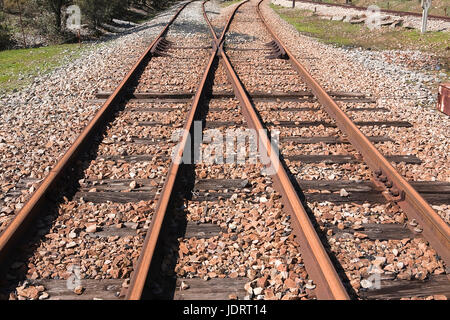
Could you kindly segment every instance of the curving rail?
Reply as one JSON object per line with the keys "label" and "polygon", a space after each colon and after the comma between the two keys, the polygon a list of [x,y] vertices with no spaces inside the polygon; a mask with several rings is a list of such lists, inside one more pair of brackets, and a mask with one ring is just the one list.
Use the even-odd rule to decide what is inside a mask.
{"label": "curving rail", "polygon": [[310,89],[327,112],[336,122],[339,128],[347,135],[349,140],[352,144],[362,155],[365,161],[374,173],[374,178],[379,186],[383,188],[386,192],[383,193],[388,199],[396,202],[403,209],[410,219],[415,219],[423,226],[423,233],[425,237],[436,251],[443,259],[447,265],[450,264],[450,228],[440,216],[435,212],[427,201],[412,187],[410,183],[403,178],[391,164],[376,148],[345,113],[296,58],[292,52],[285,46],[280,38],[267,23],[260,9],[260,6],[264,0],[260,0],[256,8],[259,16],[270,34],[285,51],[289,61],[297,71]]}

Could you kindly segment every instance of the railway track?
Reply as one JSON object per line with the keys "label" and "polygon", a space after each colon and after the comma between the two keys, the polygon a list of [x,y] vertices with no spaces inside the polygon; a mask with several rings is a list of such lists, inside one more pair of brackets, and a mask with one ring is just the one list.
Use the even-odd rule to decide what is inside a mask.
{"label": "railway track", "polygon": [[[349,8],[362,11],[366,11],[368,7],[362,7],[349,4],[329,3],[323,3],[307,0],[295,0],[296,2],[300,2],[316,4],[325,5],[333,7]],[[384,9],[380,9],[380,12],[397,15],[398,16],[407,16],[422,17],[421,13],[407,11],[403,11]],[[450,17],[446,16],[434,15],[428,15],[428,19],[433,19],[446,21],[450,21]]]}
{"label": "railway track", "polygon": [[[450,289],[446,266],[449,261],[449,227],[427,202],[448,204],[450,185],[444,182],[407,182],[391,165],[395,162],[418,164],[420,160],[409,155],[395,154],[384,155],[377,149],[392,141],[388,136],[364,135],[359,128],[408,127],[408,122],[377,120],[351,121],[356,114],[387,116],[370,97],[358,93],[326,92],[309,74],[266,23],[260,1],[239,2],[226,21],[208,18],[207,2],[187,1],[178,11],[113,93],[99,93],[94,103],[105,102],[93,120],[0,236],[0,262],[7,272],[1,283],[2,291],[11,298],[92,299],[345,299],[396,299],[406,297],[450,296]],[[178,21],[187,6],[194,6],[203,22]],[[241,159],[239,148],[250,149],[252,142],[257,141],[258,151],[253,159],[245,151]],[[416,259],[407,260],[409,251],[414,249],[423,266]],[[224,148],[231,162],[219,160]],[[238,138],[248,134],[248,138],[235,148]],[[28,229],[34,236],[26,236]]]}

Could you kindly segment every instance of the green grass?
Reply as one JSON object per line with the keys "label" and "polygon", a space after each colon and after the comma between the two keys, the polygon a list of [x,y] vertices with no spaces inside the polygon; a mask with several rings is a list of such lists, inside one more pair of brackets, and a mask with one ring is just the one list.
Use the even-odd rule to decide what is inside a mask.
{"label": "green grass", "polygon": [[224,1],[221,5],[222,7],[226,7],[242,1],[243,0],[231,0],[229,1]]}
{"label": "green grass", "polygon": [[[341,45],[352,45],[352,40],[349,35],[359,32],[359,26],[350,24],[346,25],[342,25],[337,21],[328,21],[307,17],[286,15],[281,13],[281,17],[294,26],[301,33],[320,38],[325,42]],[[339,32],[332,32],[339,30]]]}
{"label": "green grass", "polygon": [[18,90],[30,83],[32,77],[49,72],[62,64],[63,58],[68,57],[75,59],[88,47],[85,46],[79,49],[78,44],[64,44],[38,48],[10,50],[0,51],[0,93],[7,93],[14,90]]}
{"label": "green grass", "polygon": [[285,20],[294,26],[300,33],[317,38],[323,42],[340,46],[347,46],[367,48],[378,50],[407,49],[424,51],[433,53],[440,58],[444,67],[444,72],[450,73],[450,33],[446,32],[428,32],[422,35],[419,30],[414,29],[410,30],[402,28],[394,28],[384,27],[380,29],[371,31],[363,24],[351,24],[346,22],[325,20],[321,19],[310,11],[302,10],[294,10],[285,8],[271,4],[271,7]]}

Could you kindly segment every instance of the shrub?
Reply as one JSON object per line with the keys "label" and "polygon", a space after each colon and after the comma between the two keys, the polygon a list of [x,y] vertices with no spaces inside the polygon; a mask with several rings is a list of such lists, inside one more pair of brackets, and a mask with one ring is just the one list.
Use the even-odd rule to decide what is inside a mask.
{"label": "shrub", "polygon": [[76,0],[75,4],[79,5],[82,13],[82,16],[86,23],[90,25],[91,27],[96,28],[102,24],[102,23],[111,21],[113,17],[118,16],[126,9],[127,5],[126,1],[116,0]]}
{"label": "shrub", "polygon": [[6,23],[4,14],[0,11],[0,50],[2,50],[10,48],[13,44],[13,42],[10,31]]}

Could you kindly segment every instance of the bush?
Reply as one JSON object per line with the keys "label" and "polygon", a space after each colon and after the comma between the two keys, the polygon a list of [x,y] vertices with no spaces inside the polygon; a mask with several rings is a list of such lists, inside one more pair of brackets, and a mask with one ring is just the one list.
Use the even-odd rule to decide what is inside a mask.
{"label": "bush", "polygon": [[66,28],[66,20],[68,16],[66,11],[67,7],[73,4],[78,5],[81,10],[82,19],[81,23],[89,26],[89,34],[101,33],[100,26],[111,21],[113,18],[124,19],[128,17],[127,13],[130,6],[137,6],[143,8],[148,12],[153,12],[166,6],[176,0],[0,0],[0,14],[3,12],[8,18],[10,26],[8,27],[3,16],[0,17],[0,49],[13,45],[13,39],[17,38],[18,44],[21,44],[21,26],[19,23],[19,13],[21,13],[22,23],[27,36],[42,39],[49,43],[61,43],[76,40],[76,35]]}
{"label": "bush", "polygon": [[4,15],[1,11],[0,14],[0,50],[2,50],[10,48],[13,44],[13,42],[10,31],[6,24]]}
{"label": "bush", "polygon": [[99,27],[102,23],[111,21],[113,17],[120,16],[121,13],[126,9],[127,5],[126,1],[118,0],[76,0],[75,4],[79,5],[82,13],[82,19],[85,20],[83,23],[88,23],[91,27],[95,28]]}

